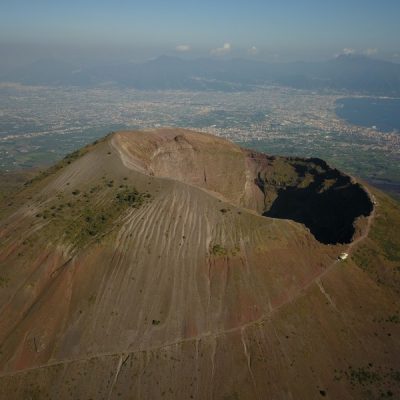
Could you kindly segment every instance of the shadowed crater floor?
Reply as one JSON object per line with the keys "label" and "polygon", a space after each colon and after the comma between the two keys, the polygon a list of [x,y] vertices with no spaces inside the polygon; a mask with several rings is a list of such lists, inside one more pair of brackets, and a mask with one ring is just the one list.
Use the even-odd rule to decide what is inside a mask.
{"label": "shadowed crater floor", "polygon": [[[373,206],[368,194],[358,183],[354,183],[350,177],[335,169],[330,168],[324,161],[316,158],[309,159],[289,158],[288,163],[293,169],[293,175],[286,167],[285,172],[278,172],[280,178],[264,175],[258,177],[257,183],[266,196],[266,208],[262,215],[275,218],[289,219],[302,223],[309,228],[311,232],[317,240],[325,244],[350,243],[355,232],[354,223],[358,217],[370,215]],[[280,171],[276,159],[272,157],[272,165],[276,166],[275,170]]]}

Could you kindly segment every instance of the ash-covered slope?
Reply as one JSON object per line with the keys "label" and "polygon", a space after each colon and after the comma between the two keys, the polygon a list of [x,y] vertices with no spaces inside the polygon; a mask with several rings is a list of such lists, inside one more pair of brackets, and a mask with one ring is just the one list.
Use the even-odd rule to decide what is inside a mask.
{"label": "ash-covered slope", "polygon": [[[368,382],[368,390],[374,395],[382,389],[399,394],[394,372],[398,366],[398,325],[390,324],[390,332],[378,322],[397,314],[397,280],[390,259],[382,253],[379,268],[360,269],[354,260],[364,260],[371,248],[378,255],[381,242],[368,243],[376,220],[369,193],[354,181],[318,160],[275,158],[247,151],[216,137],[178,129],[166,129],[154,131],[116,133],[72,155],[31,182],[10,202],[0,226],[0,398],[88,398],[199,399],[330,398],[365,398],[365,385],[354,384],[353,367],[357,376],[379,376],[380,382]],[[340,264],[336,257],[343,251],[350,252],[350,260]],[[321,230],[330,240],[321,240]],[[347,233],[335,235],[337,229]]]}

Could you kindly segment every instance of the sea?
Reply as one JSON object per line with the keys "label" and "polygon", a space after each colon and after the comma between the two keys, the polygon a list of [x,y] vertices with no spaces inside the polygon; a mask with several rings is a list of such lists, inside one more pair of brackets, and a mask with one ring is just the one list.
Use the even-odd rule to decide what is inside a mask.
{"label": "sea", "polygon": [[358,98],[344,98],[336,100],[336,113],[338,117],[352,124],[364,127],[372,128],[384,132],[396,132],[400,134],[400,98],[380,98],[360,97]]}

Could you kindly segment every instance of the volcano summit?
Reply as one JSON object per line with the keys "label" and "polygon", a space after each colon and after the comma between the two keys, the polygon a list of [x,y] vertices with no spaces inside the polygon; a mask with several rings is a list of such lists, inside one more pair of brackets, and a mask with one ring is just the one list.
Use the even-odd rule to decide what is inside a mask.
{"label": "volcano summit", "polygon": [[[74,153],[30,181],[1,207],[0,238],[0,398],[65,399],[274,399],[358,399],[400,396],[399,264],[400,260],[400,210],[398,202],[333,168],[321,160],[271,156],[243,149],[219,137],[172,128],[138,132],[117,132]],[[349,253],[347,260],[339,260],[340,253]]]}

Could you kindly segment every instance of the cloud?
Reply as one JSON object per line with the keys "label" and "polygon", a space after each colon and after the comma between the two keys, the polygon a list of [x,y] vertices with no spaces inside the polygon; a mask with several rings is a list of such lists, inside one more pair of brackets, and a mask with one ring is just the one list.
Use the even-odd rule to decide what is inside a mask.
{"label": "cloud", "polygon": [[252,46],[252,47],[248,49],[248,53],[251,55],[256,55],[260,52],[259,51],[256,46]]}
{"label": "cloud", "polygon": [[230,43],[224,43],[223,47],[212,49],[210,52],[211,55],[222,56],[229,53],[231,51],[232,47]]}
{"label": "cloud", "polygon": [[342,50],[342,54],[347,55],[355,54],[356,53],[355,49],[351,48],[345,48]]}
{"label": "cloud", "polygon": [[345,48],[338,54],[336,54],[336,58],[337,57],[341,55],[359,55],[372,56],[378,53],[378,49],[376,48],[368,48],[364,50],[356,50],[352,48]]}
{"label": "cloud", "polygon": [[187,52],[191,50],[191,46],[190,45],[182,44],[177,46],[176,46],[175,50],[179,52]]}
{"label": "cloud", "polygon": [[[367,55],[366,50],[364,51],[360,51],[353,48],[348,48],[343,48],[342,51],[334,55],[337,58],[344,55],[345,56],[357,55],[361,55],[362,54]],[[373,49],[367,49],[370,50],[375,50]]]}
{"label": "cloud", "polygon": [[368,56],[371,56],[378,53],[378,49],[376,48],[369,48],[365,50],[364,49],[363,53]]}

